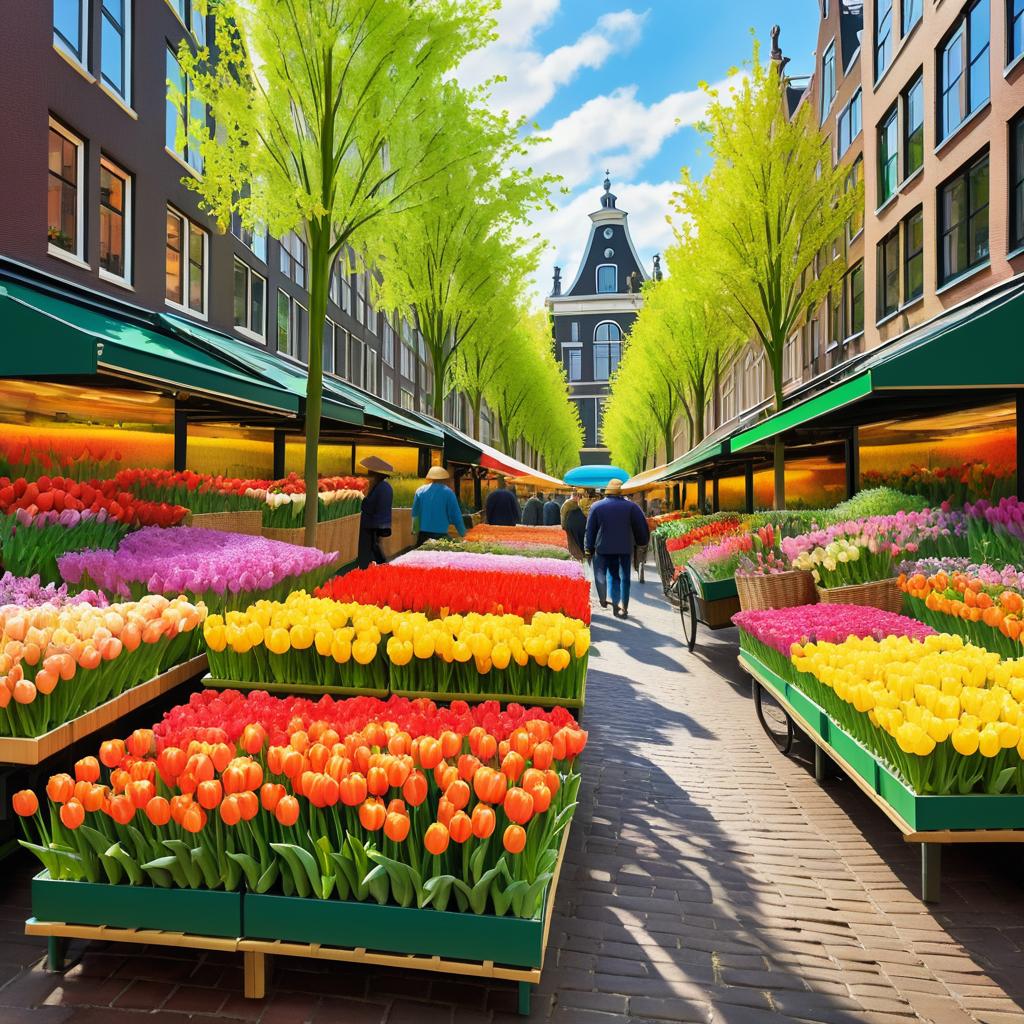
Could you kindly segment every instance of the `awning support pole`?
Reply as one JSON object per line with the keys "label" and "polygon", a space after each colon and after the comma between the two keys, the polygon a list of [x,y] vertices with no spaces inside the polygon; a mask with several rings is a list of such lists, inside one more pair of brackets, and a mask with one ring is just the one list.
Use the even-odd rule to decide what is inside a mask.
{"label": "awning support pole", "polygon": [[353,444],[350,446],[351,450],[350,454],[351,456],[351,474],[355,476],[357,472],[356,461],[356,446],[357,445]]}
{"label": "awning support pole", "polygon": [[285,473],[286,455],[286,435],[284,429],[274,429],[273,433],[272,448],[272,474],[273,478],[278,480],[284,477]]}
{"label": "awning support pole", "polygon": [[677,483],[672,486],[672,499],[674,508],[678,510],[682,510],[686,495],[686,481],[681,484]]}
{"label": "awning support pole", "polygon": [[703,473],[697,473],[697,499],[698,513],[704,514],[706,499],[706,481]]}
{"label": "awning support pole", "polygon": [[1024,391],[1016,391],[1016,495],[1019,499],[1024,500],[1024,474],[1022,474],[1022,466],[1024,466]]}
{"label": "awning support pole", "polygon": [[483,506],[482,491],[482,481],[481,474],[477,471],[473,476],[474,503],[477,511],[481,510]]}
{"label": "awning support pole", "polygon": [[187,470],[188,415],[186,409],[179,407],[176,400],[174,411],[173,442],[173,467],[176,472],[181,472]]}
{"label": "awning support pole", "polygon": [[717,473],[713,471],[712,476],[712,512],[717,513],[719,510],[719,477]]}
{"label": "awning support pole", "polygon": [[744,507],[746,513],[751,514],[754,512],[754,479],[753,464],[750,460],[745,463],[744,476],[744,482],[745,492]]}
{"label": "awning support pole", "polygon": [[431,465],[431,460],[430,449],[425,446],[419,448],[418,461],[418,477],[424,478]]}
{"label": "awning support pole", "polygon": [[845,450],[846,485],[846,498],[852,498],[860,488],[859,432],[858,426],[853,426],[849,430],[844,442]]}

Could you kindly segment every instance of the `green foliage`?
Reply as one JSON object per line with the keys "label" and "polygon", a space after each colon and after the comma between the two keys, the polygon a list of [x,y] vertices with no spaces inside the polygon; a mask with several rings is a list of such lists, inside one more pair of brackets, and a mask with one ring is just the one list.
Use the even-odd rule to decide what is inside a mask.
{"label": "green foliage", "polygon": [[891,515],[901,511],[920,511],[928,507],[928,502],[924,497],[908,494],[889,487],[879,487],[860,491],[853,497],[835,506],[830,512],[834,521],[839,521],[874,516]]}

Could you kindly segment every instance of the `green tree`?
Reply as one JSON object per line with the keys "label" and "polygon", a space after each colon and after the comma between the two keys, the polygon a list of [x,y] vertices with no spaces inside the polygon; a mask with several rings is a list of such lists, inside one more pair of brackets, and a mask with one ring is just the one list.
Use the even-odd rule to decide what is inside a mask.
{"label": "green tree", "polygon": [[[843,235],[845,224],[862,204],[862,190],[845,188],[848,167],[832,165],[830,144],[818,127],[811,104],[804,103],[792,119],[786,115],[782,82],[774,65],[762,66],[756,43],[749,72],[725,97],[709,89],[709,105],[701,130],[705,133],[714,165],[704,181],[695,180],[685,169],[674,206],[699,237],[706,270],[721,282],[725,299],[719,314],[730,318],[744,336],[756,338],[763,348],[772,379],[775,409],[782,408],[783,356],[786,343],[840,282],[846,266],[842,256],[815,267],[816,257]],[[774,496],[777,509],[785,505],[784,444],[777,436],[774,445]]]}
{"label": "green tree", "polygon": [[[310,302],[304,475],[308,495],[317,493],[317,463],[322,403],[322,336],[332,267],[345,246],[376,253],[390,237],[398,213],[441,201],[444,172],[467,157],[453,147],[447,128],[458,135],[456,119],[465,112],[461,91],[450,76],[465,55],[493,38],[493,0],[217,0],[214,59],[206,48],[195,52],[184,42],[178,52],[182,69],[191,83],[191,102],[206,104],[217,130],[202,142],[204,175],[185,182],[200,195],[201,204],[225,229],[235,211],[247,227],[265,226],[277,237],[294,230],[307,241]],[[306,501],[305,543],[314,543],[318,502]]]}

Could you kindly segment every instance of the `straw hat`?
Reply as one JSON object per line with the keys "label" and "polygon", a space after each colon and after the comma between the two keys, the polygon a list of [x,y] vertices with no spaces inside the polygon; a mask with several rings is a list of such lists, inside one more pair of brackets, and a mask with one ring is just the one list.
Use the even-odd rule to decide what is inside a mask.
{"label": "straw hat", "polygon": [[448,470],[441,466],[432,466],[428,471],[425,478],[429,481],[447,481],[449,478],[449,474]]}
{"label": "straw hat", "polygon": [[622,481],[617,479],[612,479],[605,488],[605,494],[620,494],[622,489]]}
{"label": "straw hat", "polygon": [[383,476],[390,476],[394,471],[394,467],[382,459],[374,455],[371,455],[360,461],[359,466],[366,471],[379,474]]}

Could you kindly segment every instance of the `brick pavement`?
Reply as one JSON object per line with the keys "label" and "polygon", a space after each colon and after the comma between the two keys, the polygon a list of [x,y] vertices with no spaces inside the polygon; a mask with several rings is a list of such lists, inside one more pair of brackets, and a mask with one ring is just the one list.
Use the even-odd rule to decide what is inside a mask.
{"label": "brick pavement", "polygon": [[[697,652],[688,656],[678,642],[678,622],[651,582],[635,590],[632,619],[621,623],[598,611],[585,724],[590,730],[581,801],[569,847],[542,985],[535,995],[533,1020],[586,1024],[667,1021],[737,1024],[774,1024],[794,1020],[840,1024],[925,1021],[948,1024],[1024,1022],[1024,886],[1016,847],[962,847],[945,852],[942,904],[928,908],[916,898],[919,858],[876,808],[849,783],[837,778],[816,786],[805,747],[791,761],[777,754],[755,721],[747,683],[736,667],[734,633],[702,634]],[[278,962],[267,1001],[242,999],[240,957],[183,950],[75,943],[64,975],[45,973],[42,943],[21,934],[33,862],[15,859],[0,879],[0,1024],[181,1024],[191,1021],[369,1024],[508,1024],[516,1019],[514,987],[440,976],[290,960]]]}

